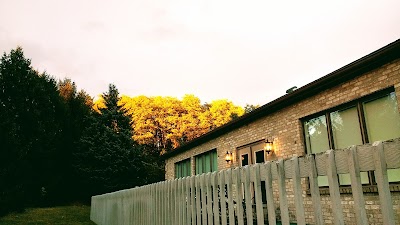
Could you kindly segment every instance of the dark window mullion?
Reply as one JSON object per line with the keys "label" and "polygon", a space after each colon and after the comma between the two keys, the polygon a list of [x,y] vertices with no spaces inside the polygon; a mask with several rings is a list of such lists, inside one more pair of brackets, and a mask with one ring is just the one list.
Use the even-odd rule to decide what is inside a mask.
{"label": "dark window mullion", "polygon": [[[365,144],[369,143],[369,140],[366,125],[365,115],[362,102],[358,100],[357,105],[357,109],[358,113],[359,121],[361,132],[363,144]],[[374,172],[372,171],[368,171],[368,174],[369,184],[376,184],[375,179]]]}
{"label": "dark window mullion", "polygon": [[214,167],[213,158],[213,154],[214,156],[213,152],[214,151],[210,152],[210,172],[213,172],[214,170],[213,165]]}
{"label": "dark window mullion", "polygon": [[326,122],[327,126],[328,134],[329,147],[332,149],[335,149],[333,134],[331,122],[330,112],[328,111],[325,116],[326,116]]}
{"label": "dark window mullion", "polygon": [[250,152],[248,165],[251,165],[252,164],[252,160],[251,160],[254,153],[253,151],[253,147],[251,145],[250,148]]}
{"label": "dark window mullion", "polygon": [[208,160],[210,164],[210,168],[209,169],[211,173],[212,167],[212,162],[211,164],[212,160],[211,162],[212,152],[210,152],[209,155],[209,160]]}
{"label": "dark window mullion", "polygon": [[362,134],[363,144],[365,144],[369,143],[368,135],[366,125],[365,116],[363,106],[361,102],[358,102],[357,105],[359,119],[360,127]]}
{"label": "dark window mullion", "polygon": [[202,160],[203,168],[202,173],[205,173],[206,169],[206,154],[208,153],[204,154],[203,153]]}

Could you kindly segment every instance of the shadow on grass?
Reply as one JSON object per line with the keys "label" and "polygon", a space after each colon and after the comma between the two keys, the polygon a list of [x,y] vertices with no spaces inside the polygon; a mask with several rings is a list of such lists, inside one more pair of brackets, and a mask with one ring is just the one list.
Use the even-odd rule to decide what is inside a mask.
{"label": "shadow on grass", "polygon": [[0,225],[64,225],[96,225],[90,219],[90,206],[57,206],[59,207],[39,208],[32,208],[26,209],[26,211],[22,213],[13,213],[3,217],[0,217]]}

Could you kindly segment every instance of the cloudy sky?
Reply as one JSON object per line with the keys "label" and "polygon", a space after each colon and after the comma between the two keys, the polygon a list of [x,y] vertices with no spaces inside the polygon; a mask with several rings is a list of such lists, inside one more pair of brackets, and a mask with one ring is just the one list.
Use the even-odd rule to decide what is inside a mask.
{"label": "cloudy sky", "polygon": [[23,47],[26,57],[30,58],[34,67],[40,71],[45,71],[58,78],[69,77],[93,97],[105,91],[109,83],[115,83],[121,93],[132,96],[141,95],[156,95],[180,97],[190,93],[196,95],[204,102],[225,98],[237,104],[264,104],[281,96],[292,86],[302,86],[400,38],[400,0],[367,1],[363,0],[307,1],[288,1],[252,0],[246,1],[228,0],[22,0],[0,0],[0,52],[7,52],[19,45]]}

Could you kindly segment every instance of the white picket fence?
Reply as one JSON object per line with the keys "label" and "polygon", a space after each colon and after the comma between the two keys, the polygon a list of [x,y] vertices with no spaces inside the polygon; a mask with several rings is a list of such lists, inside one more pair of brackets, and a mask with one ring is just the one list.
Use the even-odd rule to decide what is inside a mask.
{"label": "white picket fence", "polygon": [[[325,153],[269,162],[231,169],[179,179],[166,181],[140,187],[92,197],[91,214],[91,220],[100,225],[202,225],[266,224],[275,225],[278,217],[282,224],[289,224],[289,208],[286,181],[290,178],[294,197],[296,223],[300,225],[306,224],[304,199],[307,195],[303,184],[308,180],[313,210],[313,224],[324,224],[324,216],[322,212],[320,191],[317,182],[317,177],[323,175],[328,177],[330,198],[334,224],[344,224],[344,220],[338,181],[338,174],[350,173],[355,215],[357,224],[369,224],[361,182],[360,171],[375,171],[383,224],[391,225],[396,223],[387,174],[387,169],[400,168],[400,139],[390,141],[377,142],[372,145],[353,146],[343,150],[330,150]],[[267,204],[265,210],[262,202],[261,181],[265,181],[266,187]],[[280,201],[273,201],[274,197]]]}

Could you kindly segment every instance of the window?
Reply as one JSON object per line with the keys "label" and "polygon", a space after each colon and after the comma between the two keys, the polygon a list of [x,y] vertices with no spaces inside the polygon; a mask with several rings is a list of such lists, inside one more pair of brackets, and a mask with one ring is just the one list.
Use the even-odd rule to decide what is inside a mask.
{"label": "window", "polygon": [[[316,153],[323,152],[329,149],[338,149],[345,148],[352,145],[358,145],[368,143],[372,143],[379,140],[386,140],[400,137],[400,116],[394,90],[391,88],[366,97],[320,113],[315,116],[308,117],[303,120],[305,139],[305,144],[307,153]],[[400,169],[389,169],[388,174],[389,182],[400,182]],[[373,173],[361,172],[361,180],[363,184],[374,184],[374,178]],[[339,177],[339,183],[342,185],[350,185],[350,176],[342,173]],[[326,176],[320,176],[318,179],[319,186],[328,186],[328,181]]]}
{"label": "window", "polygon": [[190,158],[176,163],[175,164],[175,178],[179,178],[189,176],[191,176],[191,165]]}
{"label": "window", "polygon": [[215,148],[214,150],[212,150],[202,154],[195,157],[196,169],[196,174],[200,174],[205,173],[217,171],[217,152]]}

